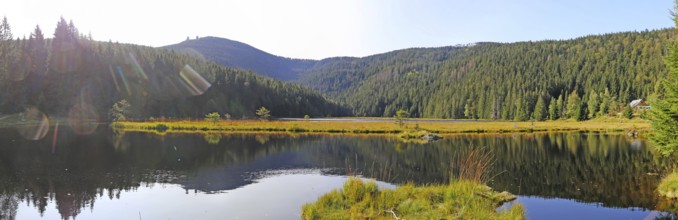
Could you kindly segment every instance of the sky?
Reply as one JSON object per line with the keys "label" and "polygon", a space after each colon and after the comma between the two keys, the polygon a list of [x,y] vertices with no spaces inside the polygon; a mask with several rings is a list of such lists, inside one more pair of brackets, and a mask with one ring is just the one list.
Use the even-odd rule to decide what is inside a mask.
{"label": "sky", "polygon": [[156,47],[179,43],[187,38],[214,36],[239,41],[276,55],[295,58],[318,59],[336,56],[352,56],[359,57],[411,47],[432,47],[492,41],[498,42],[536,41],[550,39],[569,39],[588,35],[617,32],[650,30],[672,27],[673,23],[669,13],[673,6],[673,0],[408,0],[192,0],[176,1],[136,0],[10,0],[1,4],[0,14],[7,17],[15,37],[29,36],[37,24],[50,37],[60,17],[73,21],[81,33],[91,34],[95,40],[137,44]]}

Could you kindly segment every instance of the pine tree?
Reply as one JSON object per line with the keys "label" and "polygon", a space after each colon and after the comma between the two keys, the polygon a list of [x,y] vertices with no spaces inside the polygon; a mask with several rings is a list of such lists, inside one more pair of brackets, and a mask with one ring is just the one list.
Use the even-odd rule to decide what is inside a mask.
{"label": "pine tree", "polygon": [[556,119],[563,118],[564,114],[563,96],[564,95],[560,94],[556,102]]}
{"label": "pine tree", "polygon": [[606,116],[608,115],[611,103],[611,99],[609,91],[610,90],[606,88],[604,93],[601,95],[600,102],[599,110],[598,115],[601,116]]}
{"label": "pine tree", "polygon": [[11,45],[11,41],[13,37],[10,26],[6,17],[3,17],[2,21],[0,24],[0,80],[4,80],[8,76],[9,72],[9,67],[12,63],[13,58],[13,54]]}
{"label": "pine tree", "polygon": [[464,107],[464,116],[469,119],[473,119],[474,117],[474,112],[473,108],[469,102],[468,100]]}
{"label": "pine tree", "polygon": [[35,30],[31,35],[29,39],[29,46],[30,56],[32,61],[32,65],[31,69],[32,73],[45,74],[47,70],[47,65],[48,51],[46,46],[46,42],[43,34],[39,26],[36,26]]}
{"label": "pine tree", "polygon": [[529,119],[530,117],[527,100],[524,98],[518,98],[516,101],[516,109],[514,119],[516,121],[525,121]]}
{"label": "pine tree", "polygon": [[567,107],[566,113],[567,111],[567,117],[570,118],[577,120],[583,120],[583,116],[581,106],[581,99],[577,93],[575,89],[568,97],[567,104],[566,109]]}
{"label": "pine tree", "polygon": [[548,110],[549,118],[550,120],[554,120],[558,119],[557,112],[557,106],[555,98],[551,97],[551,99]]}
{"label": "pine tree", "polygon": [[598,95],[595,91],[591,91],[589,95],[589,98],[587,103],[588,109],[588,118],[592,118],[596,117],[599,109],[600,104],[600,100]]}
{"label": "pine tree", "polygon": [[[678,150],[678,41],[674,40],[669,44],[669,52],[665,61],[670,70],[667,78],[662,82],[664,90],[661,98],[653,105],[652,112],[652,126],[653,132],[650,138],[656,148],[664,155],[669,155]],[[674,12],[672,13],[675,27],[678,27],[678,17],[676,13],[678,12],[678,0],[674,5]]]}
{"label": "pine tree", "polygon": [[539,96],[534,108],[533,117],[536,120],[541,121],[546,119],[546,105],[542,96]]}

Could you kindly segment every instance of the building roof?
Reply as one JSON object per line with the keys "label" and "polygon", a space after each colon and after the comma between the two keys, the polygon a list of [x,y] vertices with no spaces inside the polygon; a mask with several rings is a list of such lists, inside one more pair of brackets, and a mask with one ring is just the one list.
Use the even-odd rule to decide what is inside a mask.
{"label": "building roof", "polygon": [[642,99],[635,99],[637,100],[632,100],[634,101],[630,102],[629,106],[631,107],[635,107],[639,105],[644,100]]}

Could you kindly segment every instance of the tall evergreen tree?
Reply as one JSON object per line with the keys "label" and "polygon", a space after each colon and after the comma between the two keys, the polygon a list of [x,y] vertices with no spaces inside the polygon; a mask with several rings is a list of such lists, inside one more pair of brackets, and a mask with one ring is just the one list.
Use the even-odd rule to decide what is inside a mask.
{"label": "tall evergreen tree", "polygon": [[556,117],[554,118],[560,119],[558,118],[563,118],[564,114],[563,96],[561,93],[558,98],[556,102]]}
{"label": "tall evergreen tree", "polygon": [[593,90],[589,93],[589,98],[587,103],[588,111],[588,118],[592,118],[596,117],[599,109],[600,103],[599,97],[597,93]]}
{"label": "tall evergreen tree", "polygon": [[557,112],[557,102],[555,98],[551,97],[551,99],[548,110],[549,118],[550,120],[554,120],[558,119]]}
{"label": "tall evergreen tree", "polygon": [[606,116],[608,115],[611,103],[611,99],[609,91],[606,87],[605,90],[605,92],[601,95],[600,99],[600,103],[598,115],[602,116]]}
{"label": "tall evergreen tree", "polygon": [[576,90],[574,90],[568,97],[567,104],[566,109],[567,107],[566,113],[567,111],[567,117],[570,118],[577,120],[582,120],[583,118],[582,110],[581,99],[578,94]]}
{"label": "tall evergreen tree", "polygon": [[8,76],[9,72],[9,65],[11,64],[13,55],[11,42],[13,37],[10,26],[6,17],[3,18],[0,24],[0,80],[4,80]]}
{"label": "tall evergreen tree", "polygon": [[35,31],[30,35],[29,41],[30,55],[32,62],[31,72],[38,74],[44,74],[46,73],[48,53],[44,36],[39,26],[36,26]]}
{"label": "tall evergreen tree", "polygon": [[545,120],[547,115],[546,114],[547,109],[546,105],[542,96],[539,96],[534,108],[533,118],[540,121]]}
{"label": "tall evergreen tree", "polygon": [[[664,94],[661,97],[653,106],[652,111],[652,126],[653,132],[650,138],[654,144],[654,145],[663,155],[670,155],[678,150],[678,41],[674,40],[669,43],[669,51],[668,55],[665,59],[666,64],[668,65],[670,70],[667,79],[663,81]],[[678,12],[678,0],[674,4],[673,18],[675,27],[678,27],[678,17],[676,13]]]}

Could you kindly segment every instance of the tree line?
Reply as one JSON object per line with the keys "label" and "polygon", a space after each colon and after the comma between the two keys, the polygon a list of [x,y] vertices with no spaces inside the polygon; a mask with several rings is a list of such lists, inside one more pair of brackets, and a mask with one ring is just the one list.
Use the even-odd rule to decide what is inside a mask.
{"label": "tree line", "polygon": [[499,119],[510,120],[538,120],[568,118],[582,120],[605,115],[613,115],[624,111],[632,99],[654,100],[662,86],[660,82],[669,72],[663,61],[668,40],[676,33],[673,29],[649,31],[616,33],[588,36],[570,40],[509,43],[491,43],[483,42],[471,45],[434,48],[419,48],[407,49],[361,58],[334,58],[323,60],[302,75],[299,82],[335,98],[350,107],[356,116],[392,116],[400,109],[407,110],[414,117]]}
{"label": "tree line", "polygon": [[84,114],[102,120],[108,120],[108,110],[117,102],[125,99],[128,103],[128,119],[143,119],[151,117],[200,118],[208,112],[218,112],[231,115],[235,118],[253,117],[256,109],[264,105],[279,117],[328,116],[341,116],[350,113],[344,107],[311,90],[299,85],[279,81],[247,71],[227,68],[205,60],[171,50],[111,42],[100,42],[80,33],[73,23],[62,18],[57,24],[53,38],[47,38],[38,25],[28,37],[14,38],[8,21],[5,17],[0,25],[0,113],[5,114],[19,113],[28,107],[35,107],[50,116],[63,118]]}

